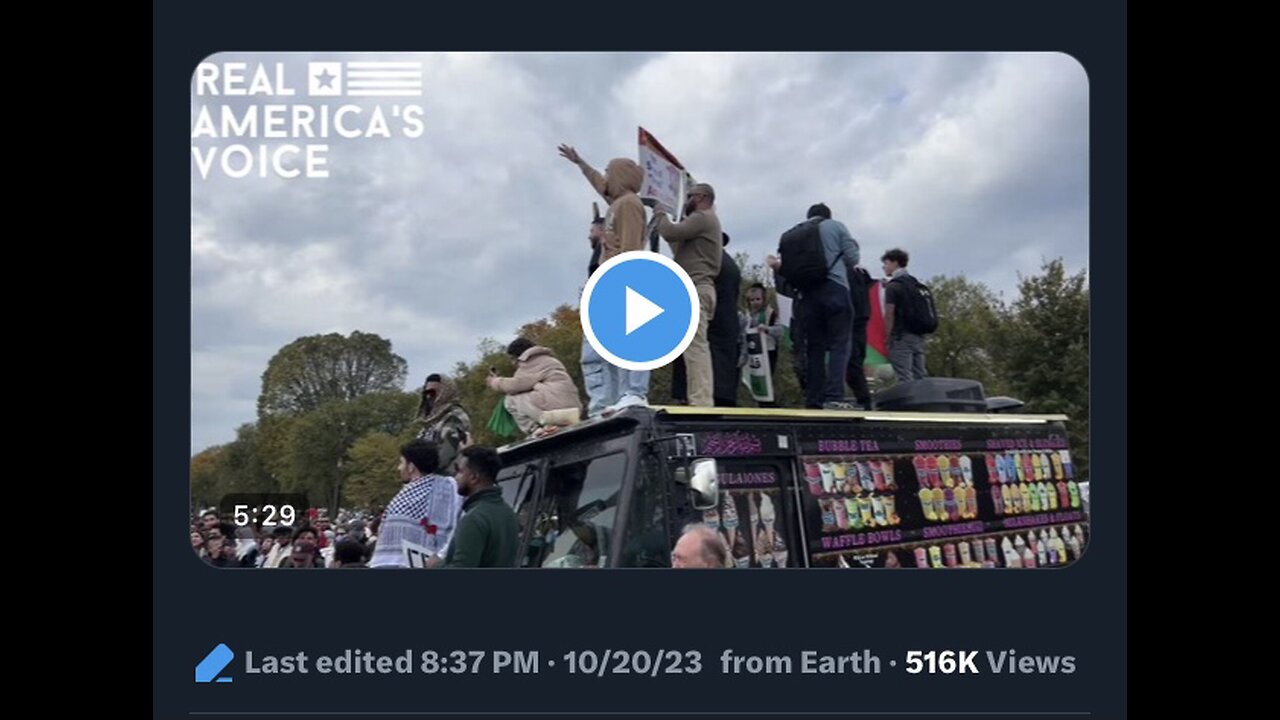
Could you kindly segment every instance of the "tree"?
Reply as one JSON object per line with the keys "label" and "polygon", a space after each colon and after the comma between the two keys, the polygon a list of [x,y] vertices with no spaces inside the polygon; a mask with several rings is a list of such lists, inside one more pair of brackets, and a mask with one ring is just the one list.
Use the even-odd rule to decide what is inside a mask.
{"label": "tree", "polygon": [[1041,275],[1020,278],[1020,295],[1005,316],[997,353],[1013,394],[1026,402],[1028,412],[1063,413],[1069,415],[1068,431],[1075,467],[1084,480],[1088,477],[1089,341],[1089,294],[1085,270],[1068,277],[1061,258],[1044,262]]}
{"label": "tree", "polygon": [[412,432],[397,436],[383,432],[370,432],[358,439],[348,451],[348,473],[344,487],[345,505],[349,507],[362,508],[384,507],[400,489],[401,483],[397,468],[399,460],[400,447],[411,439]]}
{"label": "tree", "polygon": [[349,401],[339,400],[331,401],[289,423],[277,451],[281,453],[273,465],[278,469],[283,492],[305,492],[312,507],[326,506],[335,511],[341,506],[343,485],[349,473],[349,452],[358,439],[372,432],[379,432],[398,437],[412,432],[411,423],[418,399],[415,394],[400,392],[382,392],[363,395]]}
{"label": "tree", "polygon": [[274,415],[296,416],[312,411],[331,401],[348,401],[370,393],[402,390],[407,374],[407,363],[403,358],[393,353],[390,342],[375,334],[354,331],[347,337],[334,333],[302,337],[281,348],[271,359],[262,377],[262,389],[258,401],[259,418]]}
{"label": "tree", "polygon": [[191,498],[197,507],[206,507],[218,505],[226,495],[237,493],[264,493],[277,492],[278,488],[264,461],[261,449],[262,436],[257,425],[252,422],[238,427],[236,439],[229,443],[208,448],[193,456],[191,463]]}
{"label": "tree", "polygon": [[937,276],[929,281],[939,319],[938,330],[929,337],[926,360],[929,374],[936,377],[966,378],[981,381],[988,396],[1007,393],[1007,383],[995,365],[995,346],[999,332],[1003,308],[993,293],[984,284],[971,282],[962,276],[951,277]]}
{"label": "tree", "polygon": [[194,510],[199,510],[217,504],[224,493],[220,487],[221,479],[222,461],[226,449],[226,445],[217,445],[205,449],[192,457],[190,467],[190,491]]}

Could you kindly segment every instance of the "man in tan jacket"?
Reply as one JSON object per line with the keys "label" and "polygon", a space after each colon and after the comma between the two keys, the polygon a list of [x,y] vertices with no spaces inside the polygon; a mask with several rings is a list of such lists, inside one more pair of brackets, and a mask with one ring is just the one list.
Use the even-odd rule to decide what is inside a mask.
{"label": "man in tan jacket", "polygon": [[712,361],[708,339],[708,327],[716,307],[715,280],[719,273],[722,259],[723,235],[719,219],[714,210],[715,192],[709,184],[699,183],[690,187],[687,193],[684,220],[674,224],[663,211],[655,211],[657,232],[672,246],[674,260],[689,275],[695,286],[699,298],[700,312],[697,333],[684,354],[688,378],[688,405],[710,407],[714,405],[714,390]]}
{"label": "man in tan jacket", "polygon": [[[622,252],[644,250],[644,232],[646,224],[645,208],[638,194],[644,180],[644,172],[636,161],[626,158],[616,158],[610,161],[603,175],[584,161],[572,146],[561,144],[558,149],[561,156],[577,165],[592,186],[609,204],[604,221],[604,232],[599,260],[600,265]],[[588,415],[595,416],[607,410],[614,410],[631,405],[646,405],[650,376],[650,371],[632,371],[614,366],[600,358],[584,337],[581,360],[584,366],[584,376],[592,363],[601,363],[605,366],[604,380],[599,399],[592,397],[592,406],[588,408]]]}
{"label": "man in tan jacket", "polygon": [[538,346],[522,336],[507,347],[507,353],[517,360],[517,370],[511,378],[502,378],[493,373],[486,382],[490,389],[507,394],[504,403],[522,432],[526,434],[532,433],[542,425],[543,414],[549,411],[569,411],[557,414],[563,422],[554,424],[574,424],[580,416],[581,406],[577,388],[564,365],[546,347]]}

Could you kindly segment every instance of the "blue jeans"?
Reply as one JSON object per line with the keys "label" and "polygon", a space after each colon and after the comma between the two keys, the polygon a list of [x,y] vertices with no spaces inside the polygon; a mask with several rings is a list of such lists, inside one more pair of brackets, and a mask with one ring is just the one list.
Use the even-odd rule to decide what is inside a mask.
{"label": "blue jeans", "polygon": [[623,396],[632,395],[647,400],[651,371],[630,371],[613,365],[602,358],[584,337],[581,354],[581,364],[585,387],[588,397],[587,416],[597,416],[604,408],[617,403]]}
{"label": "blue jeans", "polygon": [[849,291],[838,283],[829,280],[805,296],[805,332],[807,343],[806,406],[812,408],[821,408],[826,401],[842,401],[844,397],[844,376],[851,352],[853,307]]}
{"label": "blue jeans", "polygon": [[610,385],[612,378],[612,367],[601,357],[584,337],[582,344],[581,357],[581,366],[585,388],[588,398],[587,416],[598,415],[602,409],[617,399],[612,397]]}

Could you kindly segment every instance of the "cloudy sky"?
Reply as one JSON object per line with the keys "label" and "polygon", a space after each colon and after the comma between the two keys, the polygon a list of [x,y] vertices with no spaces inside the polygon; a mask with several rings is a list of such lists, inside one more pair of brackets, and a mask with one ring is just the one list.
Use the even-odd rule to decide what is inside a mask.
{"label": "cloudy sky", "polygon": [[[518,327],[564,303],[575,304],[589,255],[586,234],[595,195],[577,169],[557,155],[556,145],[567,141],[598,169],[614,156],[637,158],[636,126],[646,127],[700,179],[715,185],[720,219],[733,244],[759,262],[813,202],[825,201],[859,241],[865,265],[878,273],[878,255],[896,245],[909,250],[915,275],[963,274],[1011,297],[1019,274],[1035,273],[1044,258],[1063,257],[1070,271],[1088,267],[1088,80],[1078,62],[1060,54],[466,54],[394,55],[220,54],[208,62],[281,63],[296,98],[196,96],[192,96],[192,127],[202,106],[309,102],[304,81],[307,61],[421,61],[424,90],[420,98],[343,99],[368,109],[405,100],[423,105],[425,131],[418,139],[329,139],[329,179],[203,178],[192,159],[192,452],[233,439],[236,426],[254,419],[261,374],[274,351],[302,335],[359,330],[381,334],[409,364],[409,386],[473,356],[484,336],[507,342]],[[203,149],[235,142],[199,138],[191,144]]]}

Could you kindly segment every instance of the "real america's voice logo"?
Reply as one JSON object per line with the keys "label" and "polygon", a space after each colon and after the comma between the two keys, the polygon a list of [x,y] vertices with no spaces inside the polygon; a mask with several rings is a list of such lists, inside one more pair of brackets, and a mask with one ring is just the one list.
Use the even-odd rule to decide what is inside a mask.
{"label": "real america's voice logo", "polygon": [[413,61],[330,61],[301,63],[201,62],[194,75],[192,153],[196,170],[202,180],[216,174],[230,178],[327,178],[330,174],[330,140],[386,140],[398,137],[420,138],[425,130],[423,106],[414,100],[423,94],[423,64]]}

